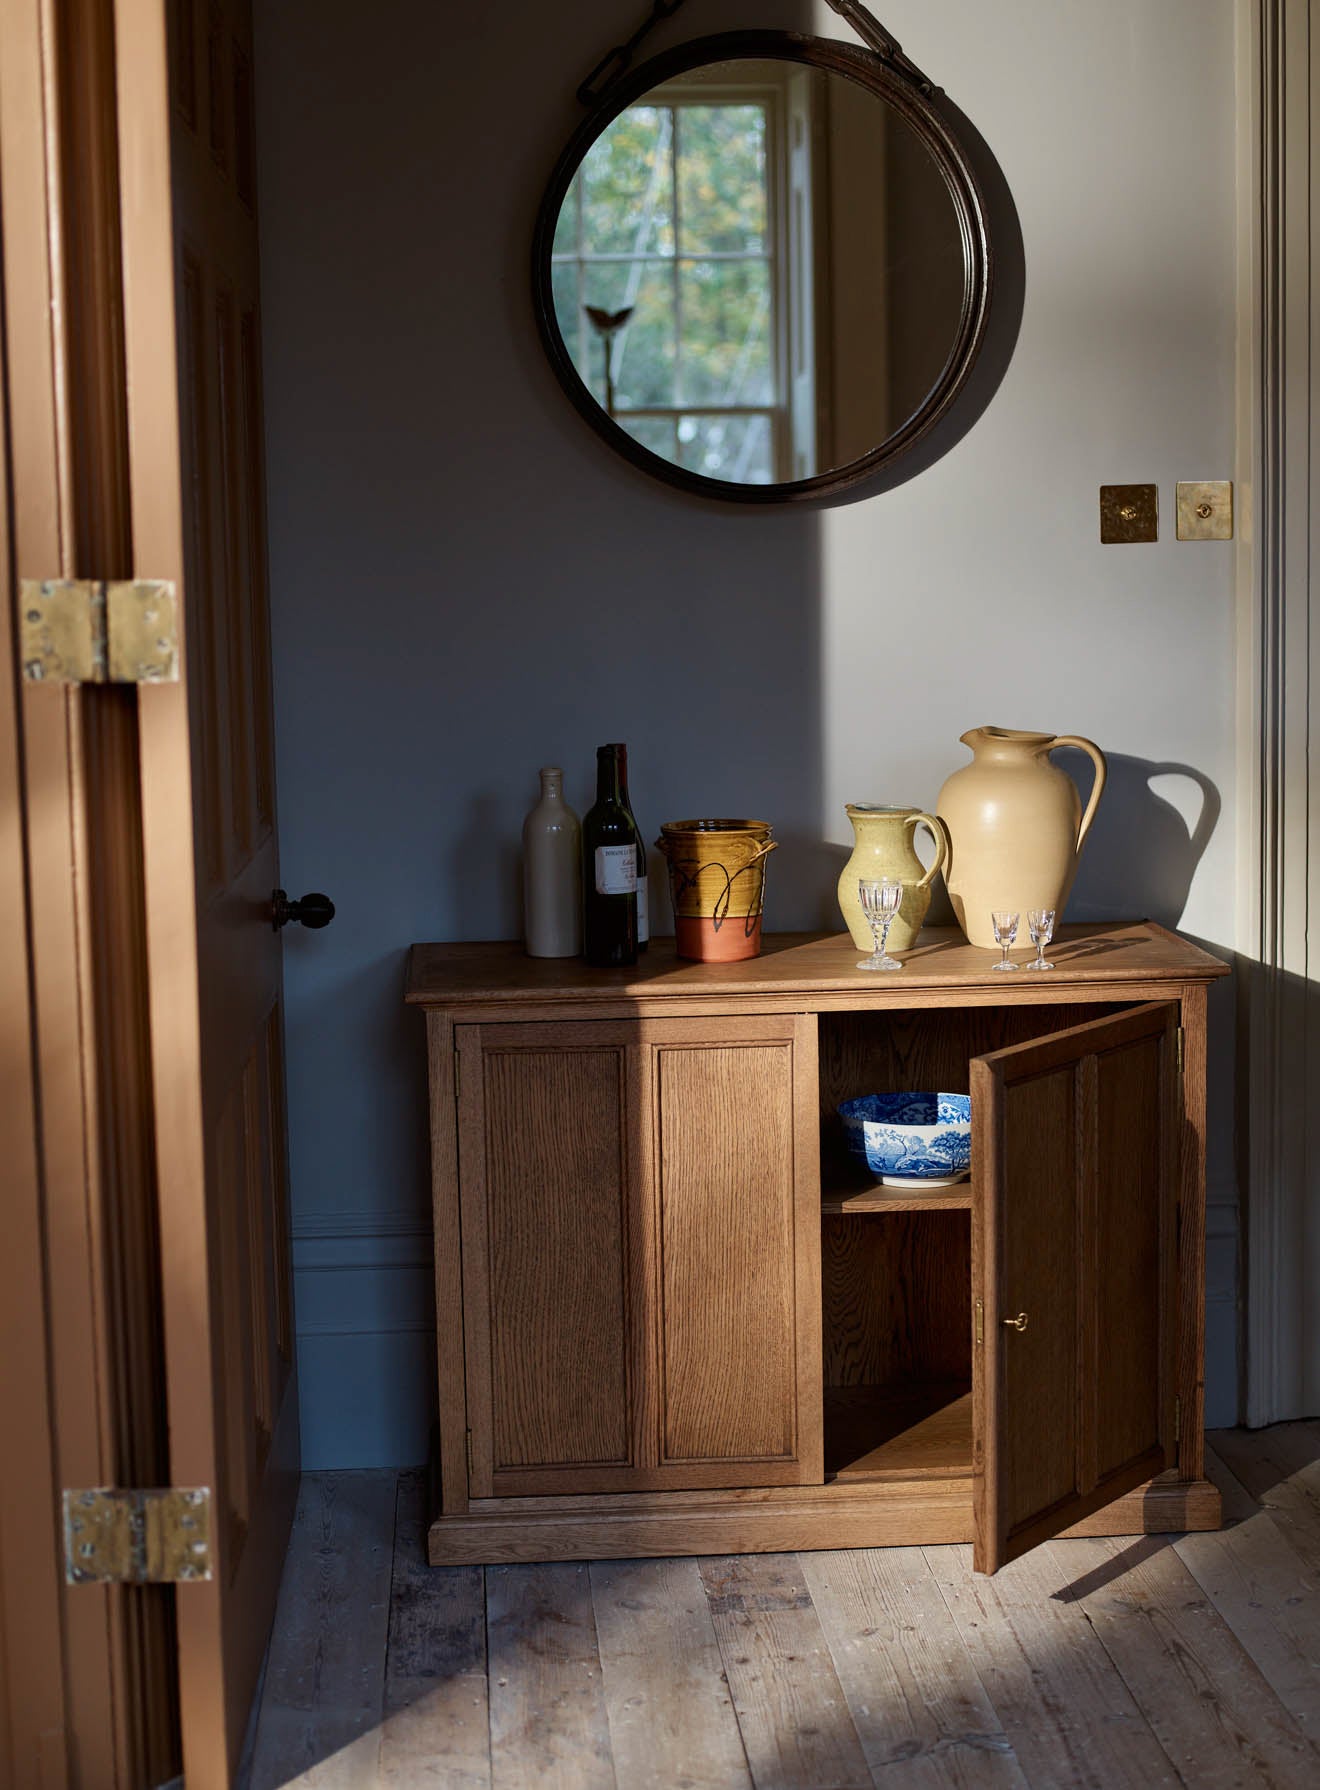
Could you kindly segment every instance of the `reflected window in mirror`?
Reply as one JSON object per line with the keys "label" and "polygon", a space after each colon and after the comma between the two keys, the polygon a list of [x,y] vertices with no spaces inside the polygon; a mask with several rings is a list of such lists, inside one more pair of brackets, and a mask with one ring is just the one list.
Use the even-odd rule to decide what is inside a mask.
{"label": "reflected window in mirror", "polygon": [[725,94],[701,84],[669,83],[648,103],[627,108],[592,146],[566,197],[553,250],[556,309],[575,363],[596,400],[643,445],[672,462],[712,476],[766,483],[781,475],[782,304],[776,290],[782,278],[776,255],[774,176],[781,160],[782,121],[775,91],[743,85]]}
{"label": "reflected window in mirror", "polygon": [[963,329],[968,274],[965,233],[944,172],[903,115],[872,89],[839,74],[777,58],[709,63],[656,86],[611,120],[589,146],[558,210],[550,259],[555,318],[568,354],[595,403],[641,446],[693,475],[740,485],[774,485],[813,478],[871,455],[915,417],[941,380]]}

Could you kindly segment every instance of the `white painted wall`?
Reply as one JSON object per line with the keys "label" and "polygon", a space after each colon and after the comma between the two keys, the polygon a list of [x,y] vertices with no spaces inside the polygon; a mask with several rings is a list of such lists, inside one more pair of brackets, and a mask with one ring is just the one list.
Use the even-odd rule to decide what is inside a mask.
{"label": "white painted wall", "polygon": [[[1116,773],[1075,895],[1073,917],[1151,913],[1225,948],[1233,943],[1233,549],[1173,541],[1173,482],[1230,475],[1233,461],[1234,85],[1231,0],[1111,0],[1102,8],[1028,0],[888,0],[883,21],[970,116],[999,158],[1020,210],[1028,275],[1020,342],[999,392],[974,429],[936,466],[894,490],[820,514],[747,512],[691,500],[617,462],[579,420],[542,359],[527,297],[527,249],[541,186],[575,118],[574,84],[639,13],[632,0],[451,6],[382,0],[366,15],[350,0],[285,0],[258,8],[259,131],[273,602],[284,884],[330,891],[340,914],[328,933],[286,933],[291,1142],[306,1459],[310,1467],[413,1461],[425,1452],[432,1378],[422,1033],[398,999],[410,941],[518,933],[517,834],[542,762],[563,762],[580,809],[598,740],[629,739],[634,798],[645,825],[698,810],[764,813],[786,843],[770,867],[770,923],[784,928],[832,924],[848,799],[933,803],[967,727],[985,722],[1087,733],[1110,752]],[[1230,1004],[1220,998],[1211,1186],[1209,1399],[1212,1422],[1236,1414]],[[1098,485],[1158,481],[1162,540],[1147,548],[1098,545]],[[704,0],[668,25],[661,43],[733,25],[804,25],[810,9],[787,0]],[[1203,855],[1193,861],[1200,784],[1219,815]]]}

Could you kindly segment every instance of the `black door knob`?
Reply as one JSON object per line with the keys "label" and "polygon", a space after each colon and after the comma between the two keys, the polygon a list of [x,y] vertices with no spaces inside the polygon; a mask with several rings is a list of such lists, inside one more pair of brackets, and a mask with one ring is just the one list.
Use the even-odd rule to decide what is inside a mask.
{"label": "black door knob", "polygon": [[275,889],[272,894],[272,928],[278,931],[291,921],[299,923],[311,929],[319,929],[328,925],[335,915],[334,903],[325,895],[317,892],[308,893],[300,899],[291,901],[283,889]]}

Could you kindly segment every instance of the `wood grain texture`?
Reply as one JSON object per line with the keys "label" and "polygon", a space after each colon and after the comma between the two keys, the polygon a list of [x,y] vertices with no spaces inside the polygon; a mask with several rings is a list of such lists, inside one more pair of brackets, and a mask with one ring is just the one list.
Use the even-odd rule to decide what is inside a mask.
{"label": "wood grain texture", "polygon": [[1313,1424],[1278,1424],[1259,1436],[1241,1430],[1212,1432],[1211,1440],[1220,1457],[1248,1491],[1256,1497],[1294,1547],[1312,1568],[1320,1569],[1320,1438]]}
{"label": "wood grain texture", "polygon": [[1178,1774],[1207,1790],[1230,1790],[1245,1783],[1287,1790],[1320,1772],[1320,1757],[1216,1611],[1201,1597],[1200,1588],[1171,1545],[1159,1543],[1072,1542],[1045,1547],[1052,1571],[1066,1580],[1058,1595],[1078,1603]]}
{"label": "wood grain texture", "polygon": [[430,1568],[426,1555],[426,1475],[404,1472],[398,1482],[378,1783],[401,1790],[428,1783],[445,1785],[446,1790],[489,1790],[491,1775],[487,1684],[484,1575],[480,1567]]}
{"label": "wood grain texture", "polygon": [[[1229,1502],[1248,1513],[1232,1531],[1173,1542],[1059,1543],[1038,1549],[991,1580],[975,1577],[964,1548],[828,1548],[797,1558],[636,1561],[490,1572],[490,1650],[495,1746],[492,1760],[481,1715],[485,1634],[480,1569],[436,1572],[422,1565],[423,1481],[419,1474],[399,1478],[378,1763],[367,1735],[345,1745],[338,1685],[381,1686],[381,1573],[362,1570],[363,1545],[387,1530],[394,1474],[316,1476],[305,1486],[283,1605],[294,1627],[293,1646],[279,1618],[266,1694],[288,1696],[288,1663],[325,1694],[296,1711],[305,1737],[306,1776],[292,1760],[286,1782],[484,1790],[492,1780],[514,1790],[544,1782],[668,1790],[811,1784],[1073,1790],[1135,1784],[1299,1788],[1315,1779],[1315,1575],[1264,1509],[1239,1488]],[[1267,1476],[1316,1450],[1299,1425],[1292,1434],[1237,1435],[1223,1444]],[[672,1503],[764,1506],[822,1499],[821,1487],[662,1495]],[[311,1560],[320,1584],[344,1588],[327,1649],[308,1627],[305,1576]],[[339,1514],[327,1529],[324,1480],[355,1483],[359,1518],[370,1480],[381,1487],[376,1525]],[[522,1507],[570,1501],[585,1517],[600,1497],[516,1500]],[[1215,1554],[1201,1579],[1188,1548]],[[604,1502],[627,1510],[639,1496],[617,1493]]]}
{"label": "wood grain texture", "polygon": [[[935,1504],[907,1498],[925,1474],[940,1478],[947,1539],[966,1534],[965,1481],[1017,1505],[1012,1548],[1032,1547],[1052,1533],[1139,1532],[1215,1521],[1219,1495],[1202,1479],[1146,1484],[1164,1468],[1174,1425],[1172,1342],[1191,1333],[1181,1307],[1202,1293],[1175,1273],[1173,1203],[1182,1130],[1173,1066],[1175,1001],[1133,1007],[1139,992],[1195,995],[1204,965],[1156,928],[1072,940],[1079,963],[1138,951],[1144,979],[1053,983],[1046,1002],[1035,987],[909,982],[902,1007],[872,984],[851,994],[766,976],[728,1012],[712,1012],[671,988],[630,998],[631,1023],[588,1017],[605,1011],[588,991],[571,992],[578,968],[507,965],[510,1005],[493,1004],[489,975],[499,948],[455,947],[439,957],[482,972],[482,992],[429,1008],[432,1022],[463,1015],[460,1034],[544,1059],[636,1041],[640,1059],[615,1103],[635,1135],[618,1149],[631,1241],[620,1242],[631,1317],[631,1463],[568,1462],[562,1479],[474,1481],[473,1522],[435,1524],[431,1558],[468,1560],[485,1533],[497,1558],[568,1557],[584,1554],[729,1548],[738,1523],[717,1501],[687,1510],[664,1502],[668,1488],[767,1487],[809,1477],[791,1451],[812,1446],[817,1418],[803,1416],[826,1388],[883,1387],[870,1437],[865,1400],[845,1402],[830,1471],[887,1482],[894,1522],[879,1522],[874,1506],[831,1508],[860,1540],[932,1538]],[[817,1332],[799,1147],[860,1084],[959,1086],[984,1073],[975,1150],[1014,1194],[987,1220],[978,1181],[945,1207],[821,1213],[817,1194],[809,1234],[823,1238]],[[758,1517],[749,1549],[820,1546],[826,1503],[810,1516],[792,1500]],[[494,1286],[480,1225],[464,1216],[466,1332]],[[789,1350],[767,1340],[766,1320],[787,1338],[791,1307],[799,1443],[773,1425],[793,1403]],[[973,1283],[982,1289],[985,1371],[972,1374]],[[470,1015],[538,1011],[540,1022],[468,1026]],[[891,1397],[905,1379],[916,1383],[917,1405],[896,1425]],[[998,1453],[1002,1412],[1013,1409],[1020,1427],[1016,1451]],[[1028,1309],[1029,1333],[1007,1339],[999,1319]],[[468,1349],[469,1407],[484,1369],[480,1347]],[[609,1502],[624,1486],[660,1494],[623,1509]],[[1010,1125],[994,1109],[1001,1080],[1018,1106]],[[805,1003],[806,1014],[760,1012],[761,1000]],[[596,1493],[597,1533],[571,1498]],[[963,1396],[973,1385],[972,1449],[968,1458]],[[550,1500],[519,1515],[512,1501],[530,1491]],[[1006,1390],[999,1380],[1043,1364],[1046,1371]],[[938,1381],[947,1389],[929,1410],[920,1389]],[[449,1196],[437,1157],[437,1210]],[[1193,979],[1175,982],[1168,973],[1179,961]],[[819,1375],[803,1364],[820,1347]]]}
{"label": "wood grain texture", "polygon": [[1218,1529],[1222,1520],[1222,1506],[1218,1488],[1209,1480],[1186,1481],[1176,1469],[1164,1473],[1059,1531],[1060,1538],[1154,1534]]}
{"label": "wood grain texture", "polygon": [[748,1557],[703,1560],[700,1571],[756,1790],[870,1790],[872,1778],[799,1563],[793,1556]]}
{"label": "wood grain texture", "polygon": [[671,1560],[595,1563],[591,1569],[592,1594],[612,1753],[619,1784],[642,1790],[751,1790],[752,1784],[697,1562]]}
{"label": "wood grain texture", "polygon": [[490,1730],[493,1790],[523,1790],[532,1783],[547,1790],[615,1790],[616,1784],[587,1566],[586,1565],[491,1566],[486,1575],[490,1692]]}
{"label": "wood grain texture", "polygon": [[628,1044],[614,1031],[579,1042],[550,1028],[532,1028],[532,1035],[463,1027],[460,1036],[460,1172],[463,1190],[464,1322],[469,1426],[473,1437],[472,1495],[560,1489],[567,1471],[573,1487],[614,1484],[639,1465],[634,1415],[630,1307],[630,1226],[637,1224],[628,1160],[630,1090]]}
{"label": "wood grain texture", "polygon": [[[451,1007],[521,1001],[547,1006],[626,998],[632,1009],[662,982],[666,1003],[737,995],[841,995],[846,1006],[904,1007],[913,995],[983,993],[993,1005],[1003,1002],[1003,978],[992,975],[995,954],[969,947],[955,929],[929,929],[905,959],[901,978],[879,979],[856,970],[857,952],[846,934],[766,934],[760,956],[734,964],[696,963],[676,957],[672,940],[657,938],[637,966],[621,971],[595,970],[580,960],[531,960],[516,943],[417,944],[410,953],[405,999],[412,1003]],[[1109,984],[1152,985],[1213,980],[1227,973],[1227,966],[1184,939],[1151,922],[1064,926],[1050,950],[1057,967],[1050,977],[1015,988],[1014,1002],[1124,998],[1089,992]]]}
{"label": "wood grain texture", "polygon": [[[1297,1551],[1269,1512],[1250,1499],[1250,1509],[1221,1532],[1183,1536],[1174,1544],[1181,1560],[1281,1701],[1314,1745],[1320,1738],[1320,1570]],[[1216,1472],[1208,1451],[1207,1465]]]}
{"label": "wood grain texture", "polygon": [[458,1127],[454,1025],[445,1013],[427,1012],[426,1023],[436,1325],[436,1343],[440,1508],[450,1515],[466,1510],[468,1501],[467,1432]]}
{"label": "wood grain texture", "polygon": [[[977,1569],[990,1570],[1159,1472],[1172,1458],[1176,1322],[1172,1309],[1179,1093],[1173,1075],[1176,1004],[1158,1002],[973,1060],[973,1101],[980,1121],[972,1155],[978,1237],[976,1295],[984,1305],[984,1346],[977,1349],[973,1420],[980,1438]],[[1018,1313],[1027,1317],[1021,1333],[1008,1325]]]}
{"label": "wood grain texture", "polygon": [[822,1216],[853,1216],[903,1212],[971,1211],[972,1197],[969,1187],[962,1191],[952,1188],[945,1192],[926,1194],[904,1194],[877,1184],[853,1193],[841,1191],[823,1194],[821,1204]]}
{"label": "wood grain texture", "polygon": [[380,1750],[395,1524],[396,1486],[394,1474],[344,1473],[310,1477],[303,1482],[282,1581],[253,1751],[250,1790],[276,1790],[292,1781],[315,1790],[375,1790]]}
{"label": "wood grain texture", "polygon": [[[27,912],[13,936],[26,952],[24,998],[9,1010],[27,1035],[10,1043],[36,1075],[44,1266],[43,1358],[48,1362],[51,1432],[38,1447],[54,1446],[60,1484],[119,1483],[138,1466],[155,1477],[166,1454],[161,1404],[149,1063],[147,1040],[135,713],[131,697],[19,681],[7,647],[22,783],[5,791],[19,835],[11,865],[26,880]],[[9,0],[0,16],[0,213],[3,217],[5,504],[5,578],[72,576],[94,559],[107,578],[125,575],[131,547],[127,504],[115,67],[110,8],[100,0],[78,0],[54,10],[28,0]],[[74,1770],[107,1780],[174,1771],[179,1756],[169,1669],[172,1640],[168,1594],[103,1587],[80,1599],[59,1586],[47,1618],[58,1623],[63,1660],[46,1661],[59,1677],[63,1722],[46,1723],[23,1760],[32,1777]],[[50,1688],[15,1710],[26,1739],[37,1708],[53,1714]],[[36,1665],[24,1639],[12,1664],[17,1687]],[[32,1520],[54,1541],[49,1501]],[[16,1573],[25,1581],[44,1550],[41,1541]],[[22,1176],[22,1132],[14,1140],[15,1167]]]}
{"label": "wood grain texture", "polygon": [[947,1608],[918,1548],[809,1553],[799,1562],[875,1783],[901,1782],[905,1790],[987,1790],[991,1786],[1025,1790],[1027,1782]]}
{"label": "wood grain texture", "polygon": [[1205,1304],[1199,1292],[1205,1285],[1207,1020],[1207,992],[1204,986],[1186,988],[1182,1000],[1183,1056],[1183,1115],[1179,1194],[1178,1284],[1182,1290],[1177,1313],[1177,1389],[1182,1411],[1178,1464],[1184,1478],[1194,1479],[1203,1472]]}
{"label": "wood grain texture", "polygon": [[809,1483],[821,1477],[820,1254],[819,1180],[814,1128],[816,1072],[815,1025],[808,1016],[676,1018],[640,1022],[647,1092],[645,1175],[651,1190],[644,1290],[655,1310],[657,1485],[696,1486]]}
{"label": "wood grain texture", "polygon": [[661,1464],[742,1460],[750,1463],[792,1461],[797,1449],[794,1251],[794,1170],[792,1044],[711,1045],[656,1047],[655,1069],[660,1255]]}
{"label": "wood grain texture", "polygon": [[1053,1033],[1116,1011],[1112,1001],[1086,1005],[1062,996],[1068,992],[1061,984],[1049,1005],[1027,1004],[1006,994],[996,1006],[930,1008],[928,989],[911,1007],[824,1013],[820,1022],[820,1113],[823,1179],[831,1194],[844,1194],[873,1185],[867,1172],[848,1152],[836,1108],[841,1101],[875,1091],[969,1092],[969,1063],[975,1057]]}
{"label": "wood grain texture", "polygon": [[[628,1494],[625,1508],[560,1508],[510,1512],[481,1508],[431,1524],[428,1555],[433,1564],[645,1558],[795,1551],[836,1547],[881,1547],[972,1538],[971,1477],[902,1483],[874,1482],[846,1488],[854,1496],[831,1495],[833,1487],[770,1488],[763,1502],[750,1493],[732,1502],[734,1494],[717,1491],[688,1494],[697,1502],[673,1503],[681,1494]],[[1118,1533],[1138,1530],[1144,1514],[1140,1506],[1115,1526]],[[1184,1528],[1181,1499],[1166,1526]]]}
{"label": "wood grain texture", "polygon": [[[247,1510],[219,1523],[220,1573],[177,1605],[184,1771],[194,1790],[231,1784],[270,1624],[294,1496],[298,1445],[296,1379],[288,1330],[287,1241],[281,1261],[275,1249],[284,1143],[277,1054],[260,1046],[279,1033],[283,952],[266,916],[279,875],[275,833],[256,826],[256,690],[268,687],[268,640],[251,580],[264,555],[261,518],[252,512],[256,418],[241,428],[235,323],[259,304],[256,219],[234,191],[231,155],[223,165],[209,153],[213,100],[227,84],[235,45],[251,57],[251,12],[246,0],[215,0],[208,17],[216,26],[221,86],[198,89],[197,130],[168,93],[171,59],[165,12],[157,0],[114,0],[131,522],[135,566],[179,585],[183,682],[142,691],[138,703],[145,904],[156,1158],[161,1187],[162,1276],[172,1475],[180,1482],[246,1490]],[[244,1225],[223,1255],[216,1177],[222,1151],[247,1196]],[[238,1104],[242,1137],[220,1140],[215,1128]],[[215,1412],[223,1361],[233,1410]],[[253,1139],[257,1124],[273,1125],[274,1137]]]}
{"label": "wood grain texture", "polygon": [[[492,1560],[600,1558],[899,1545],[972,1538],[972,1478],[936,1476],[879,1482],[861,1480],[809,1486],[481,1501],[464,1517],[436,1520],[429,1534],[432,1563]],[[1133,1535],[1216,1528],[1220,1520],[1220,1494],[1209,1481],[1187,1482],[1170,1473],[1125,1495],[1063,1532],[1066,1536]]]}
{"label": "wood grain texture", "polygon": [[[54,1516],[58,1495],[57,1459],[50,1418],[51,1374],[46,1342],[48,1321],[39,1108],[29,941],[28,863],[24,831],[22,747],[13,629],[0,626],[0,1146],[6,1166],[6,1246],[0,1264],[0,1400],[8,1442],[0,1462],[0,1499],[7,1514],[0,1542],[0,1782],[36,1781],[45,1766],[55,1790],[66,1790],[69,1767],[61,1629],[62,1575]],[[0,251],[6,288],[10,353],[22,353],[34,323],[49,335],[50,306],[33,313],[30,300],[44,296],[48,265],[18,273],[24,245],[18,221],[34,213],[17,196],[41,179],[40,84],[33,78],[39,38],[37,9],[0,6],[0,213],[6,220]],[[14,413],[14,396],[7,379],[0,387],[0,594],[6,620],[14,615],[18,591],[14,578],[19,519],[10,513],[14,494],[31,479],[33,464],[11,484],[9,443],[28,453],[33,445]]]}
{"label": "wood grain texture", "polygon": [[826,1391],[826,1474],[832,1481],[843,1483],[877,1479],[965,1478],[972,1470],[972,1397],[963,1380],[949,1382],[904,1380],[884,1386],[851,1386]]}
{"label": "wood grain texture", "polygon": [[1206,1475],[1221,1493],[1224,1524],[1234,1524],[1256,1514],[1261,1508],[1260,1501],[1248,1491],[1220,1458],[1208,1438],[1204,1445]]}
{"label": "wood grain texture", "polygon": [[963,1210],[950,1212],[826,1217],[822,1226],[822,1320],[825,1387],[883,1383],[903,1380],[971,1380],[971,1343],[969,1221]]}
{"label": "wood grain texture", "polygon": [[1055,1596],[1066,1578],[1039,1549],[1009,1564],[991,1578],[974,1574],[966,1551],[948,1547],[926,1547],[925,1559],[1029,1783],[1081,1790],[1112,1790],[1119,1785],[1174,1786],[1181,1780],[1080,1608]]}

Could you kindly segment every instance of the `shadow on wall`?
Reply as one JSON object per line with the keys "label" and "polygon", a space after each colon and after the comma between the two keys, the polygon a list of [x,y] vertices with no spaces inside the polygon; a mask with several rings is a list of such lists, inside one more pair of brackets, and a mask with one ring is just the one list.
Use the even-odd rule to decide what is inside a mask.
{"label": "shadow on wall", "polygon": [[937,104],[961,142],[979,182],[993,254],[992,292],[987,331],[978,357],[956,401],[924,437],[876,477],[844,494],[847,502],[863,501],[900,485],[930,468],[970,432],[994,398],[1007,372],[1018,340],[1025,303],[1026,279],[1025,248],[1019,215],[1006,177],[996,157],[971,119],[946,95],[941,95]]}
{"label": "shadow on wall", "polygon": [[[1071,920],[1143,917],[1171,928],[1179,925],[1195,873],[1222,812],[1217,786],[1193,767],[1107,753],[1108,783],[1082,856],[1068,911]],[[1085,805],[1094,775],[1087,755],[1067,747],[1055,755],[1055,762],[1078,782]]]}

